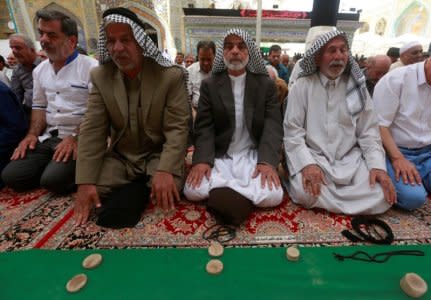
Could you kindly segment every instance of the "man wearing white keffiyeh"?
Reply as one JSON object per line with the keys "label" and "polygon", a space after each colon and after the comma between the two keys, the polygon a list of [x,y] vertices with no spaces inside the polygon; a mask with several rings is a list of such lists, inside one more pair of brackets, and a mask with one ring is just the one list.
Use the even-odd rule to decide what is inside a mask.
{"label": "man wearing white keffiyeh", "polygon": [[279,151],[282,139],[281,114],[274,83],[269,77],[257,47],[245,30],[233,29],[228,31],[218,46],[211,77],[202,81],[194,131],[195,151],[193,157],[193,166],[187,179],[184,194],[189,200],[198,201],[208,198],[208,210],[212,212],[225,223],[239,225],[249,214],[254,206],[265,207],[277,206],[282,200],[283,192],[276,170],[279,160]]}
{"label": "man wearing white keffiyeh", "polygon": [[316,39],[306,53],[301,63],[302,71],[289,93],[288,104],[284,121],[284,143],[290,176],[288,184],[288,191],[293,201],[308,208],[316,207],[323,208],[332,212],[350,214],[376,214],[385,212],[396,200],[394,188],[386,172],[385,157],[371,100],[365,85],[365,78],[350,53],[345,33],[335,30],[323,34]]}
{"label": "man wearing white keffiyeh", "polygon": [[[179,192],[182,188],[184,172],[184,160],[188,134],[190,113],[186,87],[187,71],[183,68],[175,66],[165,58],[145,33],[144,25],[134,13],[124,8],[111,8],[104,12],[98,43],[98,52],[101,65],[90,74],[93,86],[89,101],[88,110],[81,128],[79,140],[76,182],[79,186],[75,204],[75,212],[77,223],[85,223],[93,205],[100,208],[97,224],[107,227],[131,227],[137,223],[150,197],[164,210],[173,209],[175,200],[179,200]],[[112,142],[106,151],[108,135]]]}

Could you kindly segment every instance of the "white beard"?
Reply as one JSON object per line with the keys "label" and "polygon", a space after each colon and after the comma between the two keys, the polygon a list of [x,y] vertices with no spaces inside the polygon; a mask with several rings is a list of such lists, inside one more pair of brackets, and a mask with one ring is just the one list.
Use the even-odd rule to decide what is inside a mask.
{"label": "white beard", "polygon": [[247,65],[249,61],[249,56],[247,56],[245,60],[241,62],[237,61],[234,62],[236,63],[230,63],[224,56],[224,62],[226,66],[229,70],[235,71],[239,71],[245,68]]}

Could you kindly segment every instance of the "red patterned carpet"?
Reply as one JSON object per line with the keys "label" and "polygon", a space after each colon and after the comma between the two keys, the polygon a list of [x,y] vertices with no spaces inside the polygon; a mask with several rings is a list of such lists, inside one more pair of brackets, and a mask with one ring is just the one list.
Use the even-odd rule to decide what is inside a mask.
{"label": "red patterned carpet", "polygon": [[[151,247],[176,247],[205,246],[209,243],[202,238],[202,233],[216,222],[205,210],[204,205],[198,205],[185,201],[178,204],[175,211],[166,215],[153,207],[149,208],[138,225],[131,229],[114,230],[98,227],[93,221],[83,226],[75,226],[73,218],[72,196],[56,197],[43,190],[37,190],[26,194],[15,193],[8,189],[3,189],[0,193],[0,251],[35,248],[60,249]],[[328,213],[321,210],[306,210],[294,204],[286,197],[285,201],[275,209],[269,210],[259,209],[237,230],[235,239],[227,243],[227,245],[275,245],[289,243],[312,244],[350,244],[340,233],[344,229],[351,228],[350,217]],[[431,243],[431,200],[423,208],[411,213],[393,209],[379,217],[389,224],[393,231],[397,243]]]}

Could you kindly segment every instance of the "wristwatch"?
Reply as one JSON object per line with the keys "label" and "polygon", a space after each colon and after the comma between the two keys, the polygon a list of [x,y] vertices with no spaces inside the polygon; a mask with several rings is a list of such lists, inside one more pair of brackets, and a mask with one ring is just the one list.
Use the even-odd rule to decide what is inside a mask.
{"label": "wristwatch", "polygon": [[76,139],[74,140],[77,141],[78,139],[78,133],[74,132],[71,134],[72,138]]}

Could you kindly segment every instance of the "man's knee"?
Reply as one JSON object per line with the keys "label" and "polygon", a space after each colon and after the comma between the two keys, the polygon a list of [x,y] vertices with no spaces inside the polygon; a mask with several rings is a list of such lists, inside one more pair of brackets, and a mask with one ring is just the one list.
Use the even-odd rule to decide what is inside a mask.
{"label": "man's knee", "polygon": [[397,191],[397,206],[403,209],[409,210],[414,210],[423,206],[426,202],[428,198],[427,197],[427,193],[425,189],[421,186],[418,186],[414,188],[404,189],[401,191]]}
{"label": "man's knee", "polygon": [[112,192],[103,200],[102,208],[98,216],[97,225],[110,228],[116,228],[133,227],[138,223],[145,208],[149,202],[150,189],[146,186],[146,180],[138,180],[122,186],[114,188],[112,188]]}
{"label": "man's knee", "polygon": [[250,214],[253,210],[254,206],[250,200],[233,190],[229,188],[218,188],[212,189],[209,193],[209,199],[207,205],[207,209],[212,213],[225,224],[238,225],[245,221]]}
{"label": "man's knee", "polygon": [[201,201],[207,199],[209,196],[209,185],[202,182],[199,188],[193,188],[188,184],[186,183],[184,187],[183,192],[184,196],[190,201]]}
{"label": "man's knee", "polygon": [[40,186],[46,189],[55,193],[62,194],[68,193],[72,192],[75,188],[75,163],[59,163],[51,162],[44,171],[40,179]]}
{"label": "man's knee", "polygon": [[277,206],[282,202],[283,198],[283,190],[280,186],[278,189],[273,188],[273,190],[268,190],[265,196],[263,201],[262,201],[255,205],[258,207],[264,208],[265,207],[273,207]]}
{"label": "man's knee", "polygon": [[293,202],[300,205],[305,207],[306,208],[312,208],[317,201],[318,201],[318,197],[314,197],[303,189],[302,184],[293,183],[291,182],[288,189],[289,195]]}
{"label": "man's knee", "polygon": [[8,186],[14,190],[19,192],[29,190],[35,188],[39,186],[39,179],[40,175],[38,176],[33,176],[36,174],[28,174],[23,167],[15,161],[10,161],[3,170],[1,174],[2,179],[5,185]]}

